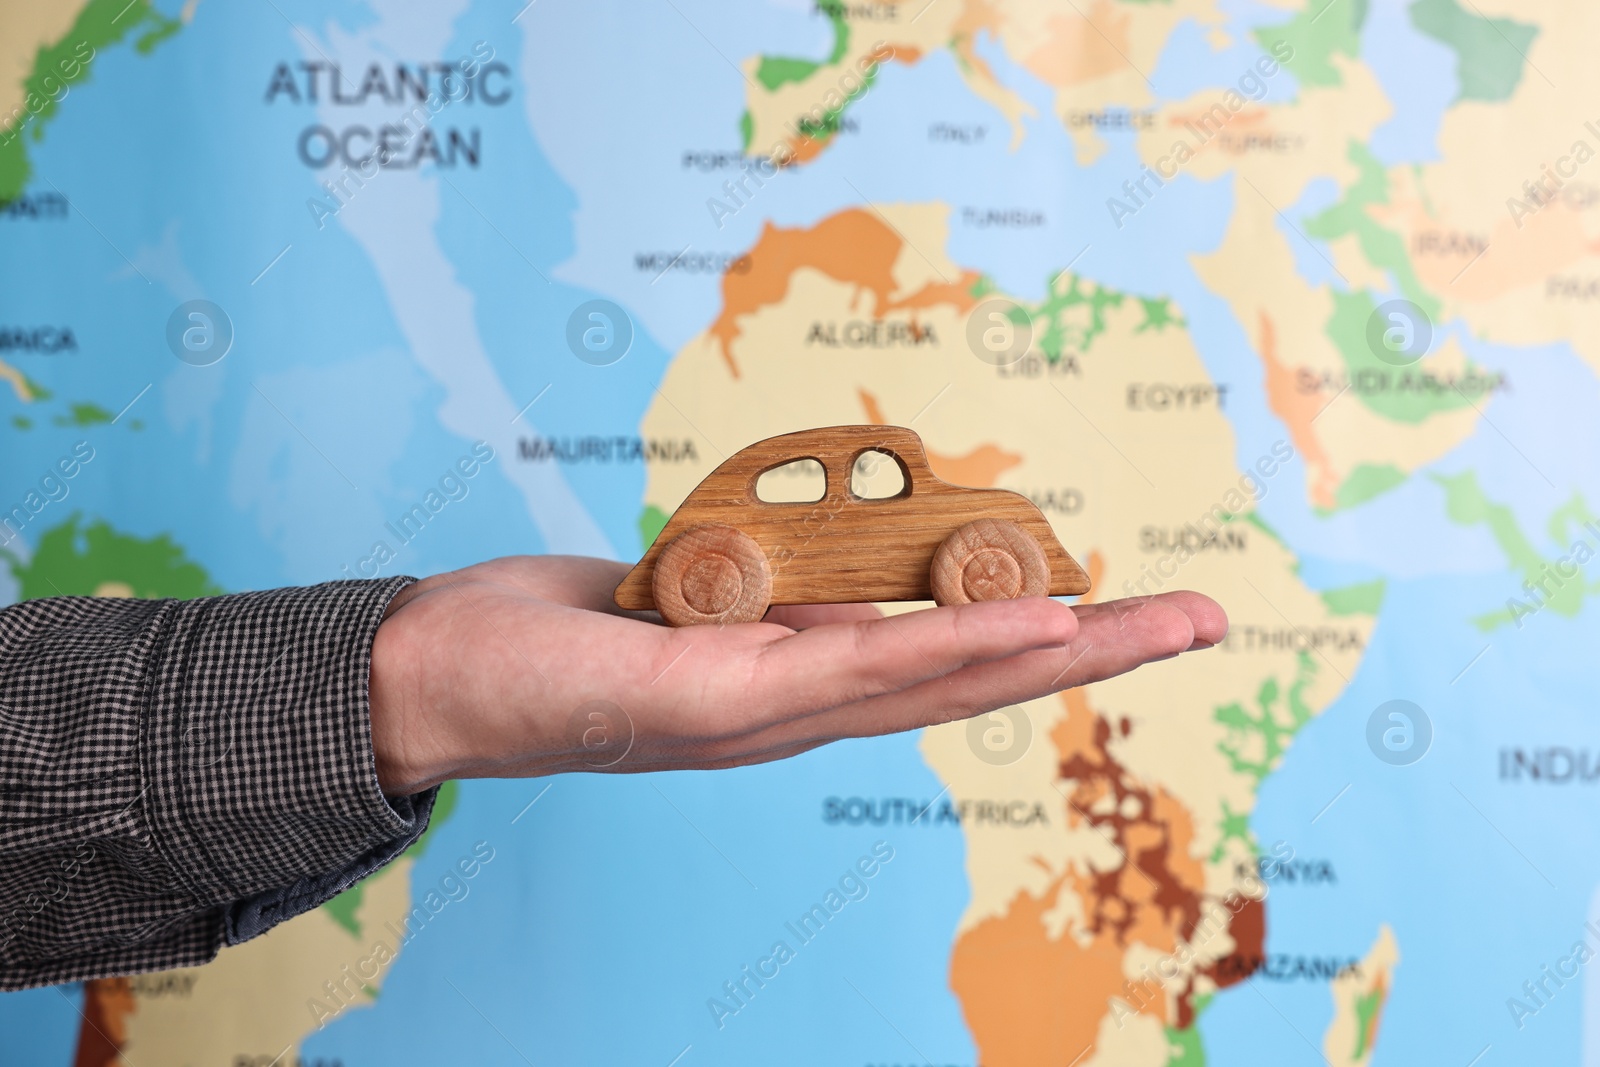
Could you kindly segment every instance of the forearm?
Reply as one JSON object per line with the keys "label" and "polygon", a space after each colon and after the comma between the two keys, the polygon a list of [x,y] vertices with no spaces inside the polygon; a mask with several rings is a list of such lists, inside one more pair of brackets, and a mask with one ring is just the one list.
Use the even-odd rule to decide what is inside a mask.
{"label": "forearm", "polygon": [[395,579],[253,593],[183,602],[62,598],[29,602],[0,611],[0,989],[196,963],[318,904],[397,855],[424,829],[433,794],[387,800],[377,784],[370,736],[368,692],[372,640],[389,601],[409,580]]}

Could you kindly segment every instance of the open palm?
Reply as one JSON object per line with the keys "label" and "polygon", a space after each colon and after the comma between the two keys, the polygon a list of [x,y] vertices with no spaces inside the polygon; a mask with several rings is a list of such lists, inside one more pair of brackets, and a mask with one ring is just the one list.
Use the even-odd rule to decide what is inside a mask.
{"label": "open palm", "polygon": [[627,565],[583,557],[504,557],[424,580],[397,595],[374,641],[371,692],[373,735],[380,783],[390,795],[410,793],[448,778],[531,776],[578,770],[626,772],[737,766],[785,758],[841,738],[886,734],[964,718],[1126,672],[1145,663],[1220,642],[1228,624],[1217,603],[1192,591],[1072,607],[1042,597],[934,608],[885,617],[871,605],[774,607],[761,623],[669,629],[651,613],[622,611],[610,599]]}

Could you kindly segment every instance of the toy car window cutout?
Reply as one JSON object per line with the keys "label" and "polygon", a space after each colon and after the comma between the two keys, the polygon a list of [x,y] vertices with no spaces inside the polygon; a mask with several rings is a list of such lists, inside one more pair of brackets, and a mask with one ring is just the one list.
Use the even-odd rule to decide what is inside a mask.
{"label": "toy car window cutout", "polygon": [[899,457],[883,449],[866,449],[858,455],[851,466],[850,489],[852,496],[861,500],[885,500],[907,495],[910,490],[910,481]]}
{"label": "toy car window cutout", "polygon": [[826,496],[826,473],[822,463],[817,458],[803,457],[764,470],[757,478],[755,484],[755,498],[764,503],[816,503]]}

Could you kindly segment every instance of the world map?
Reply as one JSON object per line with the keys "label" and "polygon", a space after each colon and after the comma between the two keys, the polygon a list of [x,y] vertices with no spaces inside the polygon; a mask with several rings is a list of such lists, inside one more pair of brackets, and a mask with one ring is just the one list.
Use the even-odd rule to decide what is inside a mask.
{"label": "world map", "polygon": [[447,783],[427,834],[399,860],[331,901],[204,966],[0,996],[0,1064],[340,1066],[409,1062],[884,1065],[1600,1064],[1600,751],[1592,716],[1600,485],[1600,64],[1600,8],[1548,0],[975,0],[563,3],[82,0],[0,12],[0,603],[60,595],[186,598],[347,578],[432,574],[507,553],[575,553],[635,561],[701,479],[749,443],[811,426],[910,425],[943,480],[1026,494],[1093,578],[1086,603],[1192,587],[1223,603],[1233,627],[1220,647],[982,717],[736,771]]}

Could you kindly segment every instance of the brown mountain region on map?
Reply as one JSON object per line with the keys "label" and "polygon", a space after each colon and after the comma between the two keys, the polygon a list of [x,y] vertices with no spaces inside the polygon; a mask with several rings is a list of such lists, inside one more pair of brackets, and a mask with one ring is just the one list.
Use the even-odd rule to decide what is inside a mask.
{"label": "brown mountain region on map", "polygon": [[[1259,965],[1265,936],[1265,910],[1259,900],[1233,895],[1226,904],[1205,896],[1205,867],[1191,854],[1193,819],[1182,803],[1163,789],[1144,785],[1109,751],[1113,736],[1128,737],[1134,727],[1125,717],[1113,724],[1092,709],[1081,689],[1061,694],[1069,712],[1052,734],[1060,759],[1069,823],[1089,825],[1114,845],[1123,862],[1103,870],[1069,868],[1039,896],[1019,891],[1003,916],[984,920],[958,938],[952,955],[951,980],[986,1067],[1074,1061],[1092,1048],[1114,997],[1137,1013],[1154,1015],[1163,1025],[1180,1030],[1193,1026],[1196,979],[1202,974],[1219,988],[1241,982]],[[1195,951],[1225,933],[1233,940],[1233,951],[1200,967],[1178,965],[1174,978],[1128,980],[1125,959],[1135,946],[1168,954],[1175,961],[1192,961]],[[1078,895],[1081,913],[1060,936],[1050,936],[1046,917],[1057,909],[1064,892]]]}

